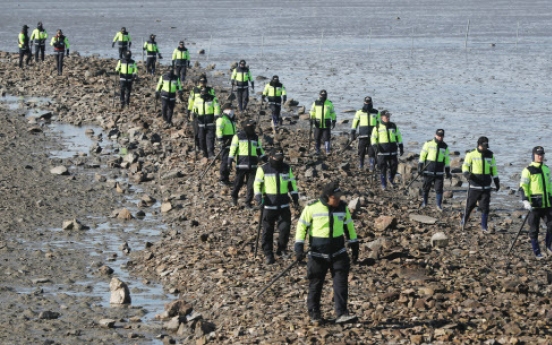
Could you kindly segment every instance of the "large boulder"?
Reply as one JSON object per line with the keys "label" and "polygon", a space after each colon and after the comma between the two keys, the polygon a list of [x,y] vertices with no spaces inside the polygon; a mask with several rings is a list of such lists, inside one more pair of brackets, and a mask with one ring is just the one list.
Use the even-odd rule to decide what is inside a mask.
{"label": "large boulder", "polygon": [[131,299],[130,292],[127,284],[115,277],[110,281],[110,289],[111,293],[110,302],[112,304],[131,304]]}

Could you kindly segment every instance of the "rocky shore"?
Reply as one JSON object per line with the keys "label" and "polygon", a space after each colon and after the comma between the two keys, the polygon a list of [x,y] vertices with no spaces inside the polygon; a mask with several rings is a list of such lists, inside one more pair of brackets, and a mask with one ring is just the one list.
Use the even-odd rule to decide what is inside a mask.
{"label": "rocky shore", "polygon": [[[491,204],[490,234],[480,232],[477,212],[463,233],[459,225],[462,202],[460,173],[444,186],[448,196],[442,214],[431,207],[419,210],[418,181],[406,190],[406,183],[416,174],[417,155],[410,153],[401,158],[400,172],[404,183],[393,190],[381,191],[372,174],[357,170],[355,149],[339,154],[348,137],[334,137],[334,155],[315,159],[308,155],[308,130],[298,105],[286,107],[286,122],[274,137],[267,114],[259,117],[265,148],[277,142],[283,147],[297,177],[302,206],[318,196],[321,186],[334,179],[340,180],[360,238],[360,263],[352,267],[349,279],[351,312],[359,317],[359,322],[342,326],[329,322],[319,326],[309,325],[306,313],[307,278],[305,266],[295,267],[259,298],[255,295],[294,259],[277,258],[276,265],[266,265],[261,256],[253,257],[258,211],[237,207],[231,207],[228,187],[218,185],[218,161],[201,181],[199,177],[210,161],[195,158],[192,128],[185,119],[185,103],[177,104],[172,128],[164,127],[154,100],[155,81],[145,75],[134,86],[130,109],[119,112],[114,60],[73,56],[66,60],[65,76],[57,77],[52,60],[41,66],[17,70],[14,56],[0,53],[0,92],[7,95],[48,97],[48,104],[23,103],[21,110],[0,110],[2,148],[0,217],[1,301],[0,322],[6,326],[0,332],[1,343],[56,344],[149,344],[157,342],[184,344],[385,344],[550,344],[550,297],[552,277],[547,260],[536,261],[529,249],[526,233],[522,233],[510,256],[506,253],[521,224],[522,210],[492,211],[502,205]],[[120,308],[102,306],[102,300],[85,296],[95,286],[74,284],[86,278],[109,283],[113,277],[103,269],[107,256],[125,256],[125,268],[146,282],[160,282],[168,295],[166,311],[158,311],[155,322],[138,322],[145,309],[136,304]],[[161,237],[153,243],[145,241],[128,251],[122,242],[119,252],[111,253],[99,244],[100,258],[88,257],[80,247],[91,229],[51,231],[62,227],[63,221],[77,219],[94,230],[96,217],[110,217],[112,223],[122,227],[144,227],[139,219],[156,218]],[[93,124],[103,127],[104,133],[89,133],[97,141],[87,153],[68,159],[50,158],[48,148],[59,144],[42,120],[25,118],[20,114],[37,107],[52,114],[52,120],[76,125]],[[221,102],[231,98],[227,74],[197,65],[191,70],[186,86],[188,91],[197,75],[206,72]],[[332,318],[331,283],[327,281],[323,294],[323,317]],[[250,115],[256,118],[262,104],[251,96]],[[73,250],[57,250],[56,242],[72,242]],[[56,175],[50,169],[65,166],[69,175]],[[127,233],[128,240],[141,241],[140,234]],[[461,165],[458,152],[453,158],[453,169]],[[107,144],[100,139],[110,138],[114,144]]]}

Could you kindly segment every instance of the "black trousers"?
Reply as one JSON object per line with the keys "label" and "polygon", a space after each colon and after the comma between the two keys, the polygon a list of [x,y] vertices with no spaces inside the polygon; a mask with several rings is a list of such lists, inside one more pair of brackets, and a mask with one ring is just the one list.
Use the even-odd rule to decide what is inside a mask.
{"label": "black trousers", "polygon": [[359,160],[361,165],[364,165],[365,160],[365,156],[367,153],[369,157],[374,158],[375,158],[375,153],[370,143],[370,139],[371,138],[368,137],[364,138],[359,138],[358,145],[358,150]]}
{"label": "black trousers", "polygon": [[215,127],[213,122],[211,126],[204,125],[206,127],[198,127],[199,146],[202,151],[204,156],[207,157],[214,156]]}
{"label": "black trousers", "polygon": [[273,120],[274,125],[281,125],[282,121],[280,114],[281,114],[281,104],[270,103],[270,107],[272,118],[272,122]]}
{"label": "black trousers", "polygon": [[251,203],[253,198],[253,186],[256,173],[256,169],[246,170],[248,169],[236,169],[236,175],[233,189],[231,193],[231,197],[237,199],[239,194],[240,189],[241,189],[245,182],[247,186],[246,199],[246,203]]}
{"label": "black trousers", "polygon": [[119,46],[119,59],[123,59],[126,51],[128,50],[128,46]]}
{"label": "black trousers", "polygon": [[170,100],[167,98],[163,98],[162,96],[162,117],[166,122],[170,124],[172,119],[174,109],[176,102],[176,100]]}
{"label": "black trousers", "polygon": [[397,155],[379,155],[378,154],[377,159],[378,168],[383,176],[387,176],[387,171],[389,168],[389,181],[393,181],[394,178],[396,174],[398,166],[398,159]]}
{"label": "black trousers", "polygon": [[334,303],[334,310],[337,317],[347,312],[348,290],[348,275],[350,268],[350,260],[347,254],[344,253],[331,260],[310,256],[307,263],[307,277],[309,281],[309,288],[307,302],[307,306],[309,313],[320,311],[320,303],[323,286],[328,269],[330,270],[333,281]]}
{"label": "black trousers", "polygon": [[146,69],[147,73],[151,73],[153,75],[155,71],[156,59],[156,58],[157,57],[148,55],[146,61]]}
{"label": "black trousers", "polygon": [[187,73],[187,66],[185,65],[180,66],[176,65],[175,67],[176,71],[176,75],[179,76],[179,77],[182,84],[185,80]]}
{"label": "black trousers", "polygon": [[321,141],[328,142],[330,141],[331,135],[331,129],[329,128],[318,128],[314,127],[315,146],[318,150],[319,149],[321,144]]}
{"label": "black trousers", "polygon": [[289,207],[286,207],[279,210],[264,209],[262,224],[263,230],[261,242],[263,251],[266,255],[272,255],[273,251],[273,243],[275,224],[277,224],[279,230],[278,245],[277,251],[282,251],[287,250],[290,235],[291,221],[291,212]]}
{"label": "black trousers", "polygon": [[58,73],[58,75],[62,75],[63,68],[64,52],[55,52],[56,61]]}
{"label": "black trousers", "polygon": [[23,58],[26,57],[26,59],[25,64],[28,65],[32,57],[32,55],[30,49],[26,48],[22,49],[20,47],[19,52],[19,67],[22,68],[23,68]]}
{"label": "black trousers", "polygon": [[552,236],[552,208],[533,208],[529,214],[527,220],[529,227],[529,237],[532,239],[538,239],[538,235],[540,222],[541,217],[543,219],[546,225],[547,229],[547,236]]}
{"label": "black trousers", "polygon": [[128,80],[126,81],[120,80],[120,99],[121,105],[129,105],[130,101],[130,96],[132,88],[132,80]]}
{"label": "black trousers", "polygon": [[45,55],[45,44],[35,44],[35,62],[38,62],[39,60],[39,52],[40,54],[41,61],[44,61]]}
{"label": "black trousers", "polygon": [[248,87],[244,87],[246,88],[238,88],[237,91],[237,95],[239,110],[241,112],[245,110],[246,110],[248,104],[249,98],[249,92]]}
{"label": "black trousers", "polygon": [[480,211],[484,214],[489,214],[489,209],[491,190],[474,189],[470,188],[468,191],[469,195],[467,199],[467,209],[465,219],[467,220],[471,212],[475,207],[477,203]]}
{"label": "black trousers", "polygon": [[229,179],[230,171],[227,163],[228,161],[229,152],[230,148],[229,147],[226,147],[222,148],[221,158],[221,162],[219,171],[220,175],[220,180],[222,181],[226,181]]}
{"label": "black trousers", "polygon": [[435,189],[436,194],[442,194],[443,192],[444,180],[444,175],[439,175],[427,174],[429,175],[424,175],[424,177],[423,190],[425,194],[428,194],[432,186],[433,184]]}

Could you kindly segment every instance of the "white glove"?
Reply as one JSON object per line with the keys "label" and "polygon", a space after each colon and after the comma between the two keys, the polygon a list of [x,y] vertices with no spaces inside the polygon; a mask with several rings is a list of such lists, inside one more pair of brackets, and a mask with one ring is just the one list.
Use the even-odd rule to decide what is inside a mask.
{"label": "white glove", "polygon": [[524,200],[523,203],[524,208],[527,210],[531,211],[532,209],[532,207],[529,201],[528,200]]}

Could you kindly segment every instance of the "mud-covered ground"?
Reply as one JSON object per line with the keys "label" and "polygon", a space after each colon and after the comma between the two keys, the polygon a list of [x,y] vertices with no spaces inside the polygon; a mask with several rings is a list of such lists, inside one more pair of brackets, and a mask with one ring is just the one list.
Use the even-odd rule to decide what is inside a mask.
{"label": "mud-covered ground", "polygon": [[[184,118],[183,104],[178,104],[172,128],[163,128],[152,94],[155,81],[145,76],[135,85],[131,110],[120,111],[113,108],[113,61],[89,57],[68,59],[64,77],[57,77],[49,64],[22,71],[13,68],[15,61],[0,63],[0,87],[6,94],[51,97],[49,104],[24,103],[19,111],[2,110],[2,182],[0,255],[2,260],[1,324],[10,326],[0,331],[2,343],[47,343],[148,344],[162,341],[187,344],[220,343],[296,343],[398,343],[533,344],[550,342],[549,259],[537,262],[529,250],[526,232],[521,235],[511,255],[505,254],[521,223],[522,211],[494,203],[491,212],[491,233],[483,234],[479,229],[477,212],[463,233],[458,224],[464,193],[457,173],[448,191],[443,214],[432,208],[418,209],[417,182],[407,191],[403,185],[394,190],[380,191],[371,174],[357,171],[354,149],[338,154],[348,139],[344,136],[334,136],[334,155],[317,159],[308,156],[308,129],[293,106],[287,109],[285,125],[274,135],[265,114],[260,117],[264,143],[268,147],[276,140],[283,146],[296,174],[303,205],[318,195],[321,185],[338,178],[346,191],[345,199],[355,211],[355,226],[361,240],[360,264],[352,267],[350,278],[350,312],[360,317],[357,323],[339,326],[330,322],[316,326],[308,324],[305,307],[307,284],[304,266],[295,267],[259,298],[254,297],[272,277],[293,262],[279,257],[275,265],[265,266],[262,256],[252,258],[258,212],[239,207],[230,207],[229,188],[217,185],[218,171],[212,168],[201,181],[199,177],[209,162],[195,157],[191,131]],[[129,308],[115,308],[108,305],[109,290],[101,297],[92,297],[92,291],[111,279],[98,268],[116,257],[124,257],[120,265],[148,283],[161,283],[165,290],[156,297],[166,301],[181,300],[155,319],[137,320],[147,312],[138,300]],[[102,138],[111,137],[112,145],[98,140],[100,133],[94,132],[95,143],[88,154],[61,160],[48,155],[49,148],[59,145],[41,120],[30,120],[18,114],[39,107],[54,114],[53,120],[79,125],[95,124],[103,128]],[[231,91],[221,86],[228,76],[224,71],[207,72],[220,100],[228,99]],[[411,153],[401,159],[401,177],[410,182],[417,157]],[[76,217],[91,229],[76,231],[60,231],[62,222]],[[324,318],[332,319],[331,284],[327,282],[323,297]],[[69,167],[70,176],[52,175],[49,169],[62,163]],[[109,236],[97,243],[91,242],[97,234],[121,233],[114,248]],[[136,219],[108,218],[125,206]],[[98,320],[108,318],[116,320],[115,329],[102,328]],[[441,231],[449,238],[433,247],[432,236]],[[151,244],[144,227],[160,234]],[[261,105],[252,100],[250,116],[256,116]],[[511,203],[516,197],[510,188],[502,192]],[[132,249],[127,257],[119,245],[126,241]],[[190,81],[204,70],[196,67],[191,72]],[[459,168],[460,156],[453,156],[453,168]],[[139,220],[140,210],[144,210],[146,225]],[[143,195],[155,198],[158,202],[152,205]],[[71,245],[59,248],[62,241]]]}

